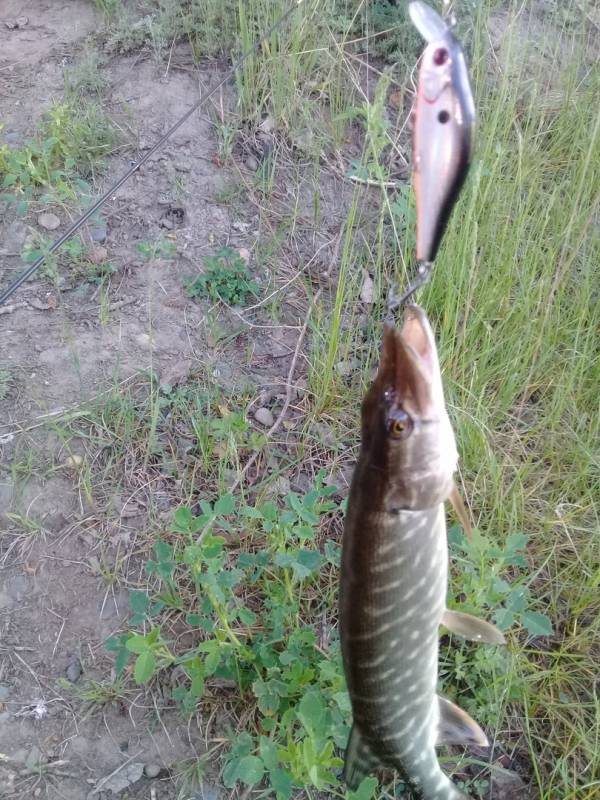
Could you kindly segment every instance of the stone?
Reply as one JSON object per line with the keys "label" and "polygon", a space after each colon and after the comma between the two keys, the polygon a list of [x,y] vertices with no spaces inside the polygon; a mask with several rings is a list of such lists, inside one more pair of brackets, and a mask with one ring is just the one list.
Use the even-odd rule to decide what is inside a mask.
{"label": "stone", "polygon": [[44,212],[38,216],[38,224],[42,227],[47,230],[56,230],[60,226],[61,222],[58,216],[50,212]]}
{"label": "stone", "polygon": [[154,763],[148,763],[144,769],[144,773],[147,778],[153,779],[157,777],[161,771],[161,765]]}
{"label": "stone", "polygon": [[107,237],[107,226],[105,222],[101,221],[95,226],[90,230],[90,235],[91,239],[95,242],[101,243],[105,241]]}
{"label": "stone", "polygon": [[274,423],[274,418],[272,413],[269,409],[265,407],[261,407],[254,412],[254,419],[262,425],[270,428]]}
{"label": "stone", "polygon": [[0,684],[0,702],[6,701],[10,695],[11,689],[9,686]]}
{"label": "stone", "polygon": [[245,165],[250,171],[255,172],[258,170],[259,164],[258,160],[252,155],[248,155],[245,160]]}
{"label": "stone", "polygon": [[66,672],[66,676],[69,681],[73,683],[77,682],[82,675],[83,669],[80,661],[78,657],[73,657],[70,661],[67,667]]}

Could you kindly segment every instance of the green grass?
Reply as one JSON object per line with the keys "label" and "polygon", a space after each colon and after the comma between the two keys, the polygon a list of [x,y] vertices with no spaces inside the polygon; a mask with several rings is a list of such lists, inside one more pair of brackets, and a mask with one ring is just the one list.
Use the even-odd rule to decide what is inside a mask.
{"label": "green grass", "polygon": [[[416,42],[401,17],[392,37],[376,35],[388,25],[388,4],[374,3],[370,17],[362,3],[307,2],[292,24],[280,31],[237,74],[240,107],[221,123],[221,151],[230,158],[250,123],[269,115],[275,122],[277,148],[266,179],[236,176],[235,208],[249,204],[260,217],[259,261],[273,282],[265,294],[284,286],[303,315],[318,290],[290,262],[290,243],[306,231],[330,240],[331,273],[308,319],[306,389],[297,406],[294,433],[270,443],[248,423],[251,390],[224,395],[207,375],[182,387],[158,389],[155,380],[112,392],[64,427],[65,434],[84,440],[93,470],[86,478],[86,494],[101,506],[113,490],[159,484],[173,514],[166,524],[151,494],[143,546],[147,571],[123,569],[118,579],[132,590],[133,624],[111,643],[124,682],[151,684],[158,671],[180,666],[184,675],[172,697],[184,713],[231,708],[231,730],[221,732],[214,759],[222,784],[272,787],[282,796],[321,793],[343,796],[335,775],[349,711],[341,680],[336,621],[341,495],[282,490],[280,481],[302,470],[313,484],[354,463],[358,438],[358,406],[377,360],[388,289],[412,270],[414,206],[407,190],[390,193],[350,183],[337,208],[328,207],[323,192],[333,154],[353,136],[362,143],[362,156],[341,171],[377,182],[387,180],[397,120],[388,118],[383,91],[367,93],[356,52],[402,59],[391,74],[394,88],[406,88]],[[593,63],[592,32],[577,3],[556,4],[537,19],[511,5],[515,23],[493,56],[487,31],[493,4],[459,3],[461,33],[469,43],[479,119],[475,163],[439,255],[432,283],[418,297],[434,323],[443,363],[446,391],[461,456],[461,476],[479,531],[470,549],[454,529],[452,593],[473,611],[502,620],[510,638],[506,650],[492,650],[444,641],[441,662],[442,685],[491,731],[496,750],[525,772],[540,800],[592,800],[600,791],[600,708],[596,686],[600,635],[599,386],[600,134],[600,69]],[[150,44],[159,59],[174,35],[189,39],[195,56],[214,55],[215,27],[224,51],[243,49],[282,12],[279,3],[150,2],[156,16],[133,32],[120,3],[102,2],[115,43]],[[457,767],[475,797],[487,797],[485,765],[467,757]],[[364,267],[373,275],[376,298],[363,325],[359,296]],[[261,452],[254,484],[229,493],[242,467],[255,452]],[[400,785],[367,783],[362,797],[400,795]],[[308,172],[315,192],[311,204],[302,204],[300,182]],[[280,297],[264,309],[266,321],[280,322]],[[292,143],[299,132],[309,133],[310,146],[294,151]],[[339,366],[355,359],[350,376]],[[93,68],[83,84],[95,85]]]}

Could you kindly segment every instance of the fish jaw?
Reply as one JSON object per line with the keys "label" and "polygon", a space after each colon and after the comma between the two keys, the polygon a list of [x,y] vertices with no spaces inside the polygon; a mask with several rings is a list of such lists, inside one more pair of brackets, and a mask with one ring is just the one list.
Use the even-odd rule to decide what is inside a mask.
{"label": "fish jaw", "polygon": [[[362,406],[362,460],[374,470],[373,476],[366,469],[362,479],[373,483],[373,497],[385,495],[381,501],[382,510],[430,508],[446,500],[451,493],[458,457],[454,437],[445,405],[439,361],[433,333],[424,311],[416,305],[410,305],[406,312],[403,326],[400,331],[389,325],[385,326],[382,352],[379,370]],[[397,419],[406,419],[407,429],[404,434],[395,435]]]}
{"label": "fish jaw", "polygon": [[435,258],[451,212],[467,175],[472,153],[475,121],[475,110],[468,72],[461,46],[441,17],[423,3],[414,1],[409,7],[413,21],[428,43],[422,56],[419,72],[413,135],[413,176],[417,205],[417,261],[432,262]]}

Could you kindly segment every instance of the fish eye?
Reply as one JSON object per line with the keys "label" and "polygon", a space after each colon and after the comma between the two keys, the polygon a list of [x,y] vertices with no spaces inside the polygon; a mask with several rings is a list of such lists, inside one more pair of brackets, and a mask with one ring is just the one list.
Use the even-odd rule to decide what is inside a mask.
{"label": "fish eye", "polygon": [[446,110],[441,110],[438,114],[438,121],[442,124],[446,124],[449,120],[450,119],[450,115],[448,111]]}
{"label": "fish eye", "polygon": [[412,431],[414,426],[412,418],[402,409],[397,409],[390,417],[388,421],[388,431],[393,438],[398,439],[404,439],[408,437]]}
{"label": "fish eye", "polygon": [[433,55],[433,60],[436,65],[440,66],[444,65],[447,61],[449,56],[447,48],[439,47],[441,48],[436,49]]}

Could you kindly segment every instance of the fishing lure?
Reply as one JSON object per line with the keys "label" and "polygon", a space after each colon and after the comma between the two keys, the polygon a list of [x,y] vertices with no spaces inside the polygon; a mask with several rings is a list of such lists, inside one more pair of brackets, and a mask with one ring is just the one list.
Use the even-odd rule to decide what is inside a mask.
{"label": "fishing lure", "polygon": [[423,2],[416,0],[409,4],[409,13],[414,24],[428,44],[422,56],[419,70],[414,129],[414,183],[417,202],[417,261],[431,263],[435,259],[448,219],[467,174],[471,158],[475,117],[474,101],[462,48],[443,18]]}
{"label": "fishing lure", "polygon": [[382,355],[378,373],[362,404],[361,450],[351,486],[344,528],[340,588],[340,633],[344,666],[353,711],[353,725],[345,757],[345,781],[353,790],[377,765],[395,767],[422,800],[458,800],[465,797],[439,767],[434,746],[443,743],[488,745],[484,732],[462,709],[437,694],[439,625],[477,642],[504,643],[503,634],[490,623],[446,608],[448,557],[444,504],[454,493],[454,475],[458,459],[454,436],[446,409],[435,339],[423,309],[409,306],[401,332],[389,325],[385,328]]}

